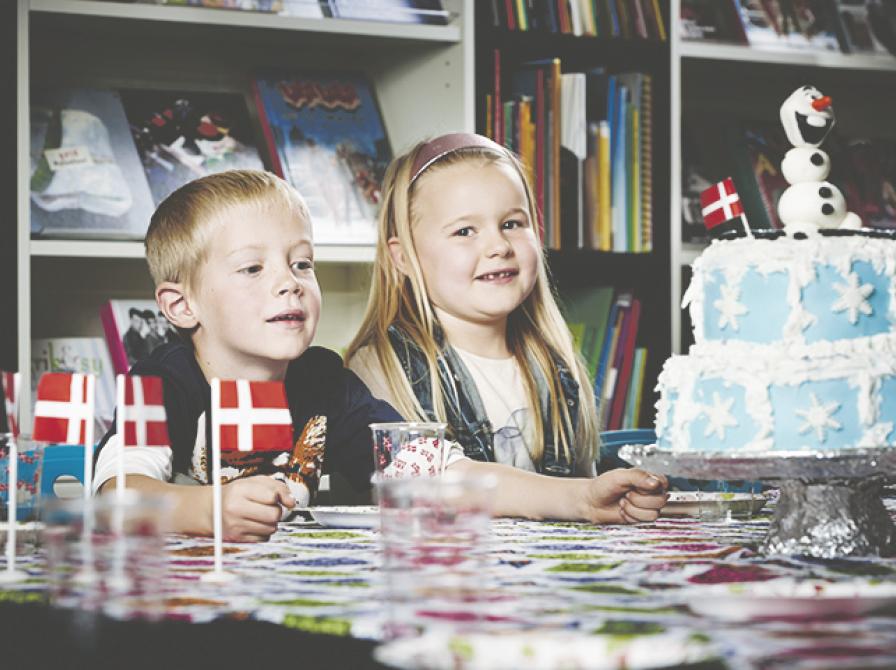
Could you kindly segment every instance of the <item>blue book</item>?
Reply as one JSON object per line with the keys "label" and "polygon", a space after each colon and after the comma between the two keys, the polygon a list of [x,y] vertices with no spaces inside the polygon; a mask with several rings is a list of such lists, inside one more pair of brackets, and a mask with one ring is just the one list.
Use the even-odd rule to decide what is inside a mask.
{"label": "blue book", "polygon": [[361,74],[330,72],[290,72],[264,74],[253,80],[253,91],[260,120],[275,172],[291,183],[304,197],[310,210],[316,244],[373,244],[376,237],[376,215],[381,195],[382,178],[392,155],[379,108],[369,81]]}

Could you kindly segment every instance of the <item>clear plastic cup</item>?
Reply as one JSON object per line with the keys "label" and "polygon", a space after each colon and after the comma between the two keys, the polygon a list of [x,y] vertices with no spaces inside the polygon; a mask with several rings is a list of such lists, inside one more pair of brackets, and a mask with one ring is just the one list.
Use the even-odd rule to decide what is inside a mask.
{"label": "clear plastic cup", "polygon": [[164,496],[145,494],[129,489],[121,496],[114,493],[88,499],[53,499],[46,502],[43,512],[44,532],[51,602],[56,606],[92,612],[103,612],[119,618],[132,619],[158,619],[164,614],[164,598],[168,590],[168,563],[165,551],[165,537],[171,506],[170,499]]}
{"label": "clear plastic cup", "polygon": [[492,547],[491,519],[496,481],[494,477],[449,473],[435,478],[410,477],[404,478],[374,477],[375,492],[380,506],[383,586],[387,607],[386,638],[415,633],[422,607],[431,619],[449,622],[460,617],[467,626],[480,614],[484,617],[491,593],[490,554]]}
{"label": "clear plastic cup", "polygon": [[410,422],[370,423],[373,439],[374,459],[376,475],[387,478],[422,477],[438,476],[443,473],[446,465],[447,454],[444,436],[446,423]]}
{"label": "clear plastic cup", "polygon": [[[39,541],[38,522],[40,515],[41,499],[40,495],[44,448],[42,444],[32,442],[20,436],[16,441],[17,453],[16,519],[18,523],[16,530],[16,553],[33,550]],[[6,546],[9,518],[10,487],[9,474],[9,434],[0,434],[0,552]]]}

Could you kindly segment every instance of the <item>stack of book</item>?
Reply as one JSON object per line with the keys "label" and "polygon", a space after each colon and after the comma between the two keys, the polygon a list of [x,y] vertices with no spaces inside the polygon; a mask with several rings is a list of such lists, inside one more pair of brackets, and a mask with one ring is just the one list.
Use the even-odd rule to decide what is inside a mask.
{"label": "stack of book", "polygon": [[639,73],[608,74],[602,67],[582,73],[563,73],[559,58],[528,62],[508,73],[502,72],[502,52],[497,49],[493,51],[494,75],[492,91],[486,95],[486,134],[518,153],[529,171],[541,216],[542,238],[547,249],[585,248],[602,251],[640,253],[652,251],[653,224],[652,207],[653,108],[651,75]]}
{"label": "stack of book", "polygon": [[666,41],[665,23],[660,6],[660,0],[490,0],[490,16],[493,27],[516,31],[534,31],[603,38],[635,38]]}
{"label": "stack of book", "polygon": [[644,386],[647,349],[636,346],[641,309],[641,301],[628,290],[615,290],[609,287],[581,289],[564,297],[566,319],[592,380],[595,398],[598,404],[599,426],[601,431],[638,427],[641,420],[640,411]]}
{"label": "stack of book", "polygon": [[687,40],[704,41],[749,45],[754,48],[772,50],[795,50],[838,51],[891,57],[885,45],[893,34],[893,30],[881,4],[872,0],[681,0],[680,23],[682,37]]}

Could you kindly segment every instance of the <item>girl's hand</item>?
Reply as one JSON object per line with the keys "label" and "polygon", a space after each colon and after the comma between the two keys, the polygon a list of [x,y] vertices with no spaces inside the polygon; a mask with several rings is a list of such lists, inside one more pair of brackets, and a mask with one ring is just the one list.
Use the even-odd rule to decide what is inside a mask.
{"label": "girl's hand", "polygon": [[634,523],[655,521],[658,517],[660,510],[667,501],[668,480],[662,475],[654,475],[639,468],[612,470],[588,481],[585,489],[583,518],[594,523]]}

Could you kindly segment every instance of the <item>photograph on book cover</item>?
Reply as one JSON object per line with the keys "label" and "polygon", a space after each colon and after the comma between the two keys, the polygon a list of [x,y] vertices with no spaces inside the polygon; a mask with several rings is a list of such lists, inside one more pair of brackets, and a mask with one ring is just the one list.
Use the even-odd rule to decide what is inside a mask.
{"label": "photograph on book cover", "polygon": [[31,401],[33,406],[37,397],[37,387],[40,377],[47,372],[92,373],[96,377],[95,398],[95,434],[99,436],[105,433],[111,424],[115,402],[115,374],[105,341],[100,337],[64,337],[66,338],[32,339],[31,354]]}
{"label": "photograph on book cover", "polygon": [[827,5],[819,0],[794,0],[786,2],[782,0],[737,0],[740,10],[741,20],[750,46],[763,49],[789,49],[831,51],[838,51],[840,47],[837,37],[836,17]]}
{"label": "photograph on book cover", "polygon": [[370,83],[359,73],[264,73],[252,83],[257,107],[275,171],[289,181],[304,197],[311,212],[315,244],[373,244],[376,237],[376,218],[383,175],[392,155],[380,112]]}
{"label": "photograph on book cover", "polygon": [[154,300],[125,300],[108,300],[101,309],[100,315],[113,367],[116,374],[126,374],[135,363],[149,355],[157,347],[167,342],[179,341],[179,336],[174,328],[166,319]]}
{"label": "photograph on book cover", "polygon": [[201,92],[144,90],[121,90],[121,95],[126,116],[156,204],[185,183],[206,175],[232,169],[264,169],[256,144],[255,131],[250,123],[246,101],[242,94]]}
{"label": "photograph on book cover", "polygon": [[324,4],[328,5],[330,14],[335,18],[420,24],[431,24],[444,25],[448,24],[450,17],[443,4],[442,0],[330,0]]}
{"label": "photograph on book cover", "polygon": [[30,228],[33,237],[143,239],[153,208],[153,201],[129,129],[118,92],[74,87],[73,89],[33,90],[31,95],[30,178]]}

